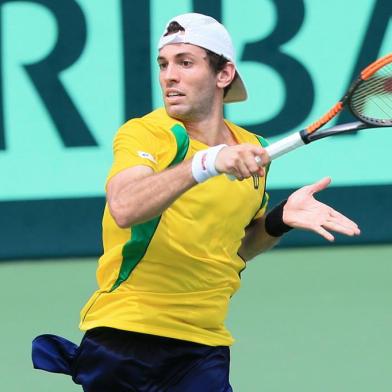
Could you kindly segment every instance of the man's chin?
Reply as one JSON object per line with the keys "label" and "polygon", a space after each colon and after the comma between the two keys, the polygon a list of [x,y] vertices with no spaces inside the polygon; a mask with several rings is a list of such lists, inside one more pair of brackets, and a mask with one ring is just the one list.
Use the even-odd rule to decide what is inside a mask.
{"label": "man's chin", "polygon": [[178,105],[173,105],[165,104],[165,108],[167,113],[169,116],[180,120],[188,118],[187,117],[187,113],[188,113],[187,109],[182,106]]}

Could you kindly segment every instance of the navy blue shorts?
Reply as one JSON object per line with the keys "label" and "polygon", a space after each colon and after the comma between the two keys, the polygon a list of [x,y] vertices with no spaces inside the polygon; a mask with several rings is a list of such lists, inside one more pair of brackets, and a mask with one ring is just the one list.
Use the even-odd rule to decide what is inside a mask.
{"label": "navy blue shorts", "polygon": [[33,340],[33,363],[35,368],[71,375],[75,383],[81,384],[85,392],[232,392],[229,380],[230,353],[228,347],[224,346],[213,347],[186,341],[107,328],[96,328],[86,333],[79,347],[63,338],[53,335],[42,335]]}

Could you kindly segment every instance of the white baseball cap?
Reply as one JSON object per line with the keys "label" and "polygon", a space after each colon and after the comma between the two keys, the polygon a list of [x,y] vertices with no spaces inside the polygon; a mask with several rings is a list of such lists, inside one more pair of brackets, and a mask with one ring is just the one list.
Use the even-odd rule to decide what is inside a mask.
{"label": "white baseball cap", "polygon": [[[158,51],[167,44],[184,43],[196,45],[209,50],[219,55],[221,55],[234,64],[237,73],[237,77],[232,84],[224,99],[224,103],[237,102],[247,100],[247,94],[246,89],[237,69],[235,58],[235,52],[231,38],[226,28],[212,17],[196,13],[186,13],[172,18],[167,24],[164,32],[160,38],[158,45]],[[176,33],[166,35],[168,26],[173,22],[177,22],[186,31],[180,31]]]}

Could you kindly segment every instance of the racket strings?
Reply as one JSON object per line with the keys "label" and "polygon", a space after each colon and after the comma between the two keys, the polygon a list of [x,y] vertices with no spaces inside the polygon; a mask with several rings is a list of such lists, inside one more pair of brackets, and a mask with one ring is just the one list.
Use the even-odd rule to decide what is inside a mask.
{"label": "racket strings", "polygon": [[386,93],[383,87],[372,88],[370,95],[364,93],[359,96],[355,96],[352,100],[354,104],[357,111],[369,117],[373,117],[375,118],[381,116],[370,115],[372,110],[370,105],[373,105],[377,107],[378,113],[383,113],[387,118],[391,118],[392,107],[391,94]]}
{"label": "racket strings", "polygon": [[[390,75],[379,75],[373,78],[368,80],[363,86],[361,86],[355,94],[355,98],[359,100],[366,98],[369,94],[390,94],[389,88],[392,89],[392,70]],[[391,86],[388,85],[391,83]]]}
{"label": "racket strings", "polygon": [[371,95],[365,96],[355,100],[352,105],[357,112],[363,116],[370,118],[381,120],[387,119],[388,120],[392,118],[392,103],[391,94],[386,94],[381,88],[376,90],[372,90]]}
{"label": "racket strings", "polygon": [[392,89],[392,66],[388,66],[384,71],[384,68],[378,72],[361,85],[358,89],[359,90],[355,93],[355,97],[362,98],[369,94],[378,93],[391,93]]}
{"label": "racket strings", "polygon": [[359,85],[351,98],[350,105],[354,111],[356,113],[367,120],[371,119],[383,122],[388,121],[392,122],[392,64],[387,64],[380,69],[366,80]]}

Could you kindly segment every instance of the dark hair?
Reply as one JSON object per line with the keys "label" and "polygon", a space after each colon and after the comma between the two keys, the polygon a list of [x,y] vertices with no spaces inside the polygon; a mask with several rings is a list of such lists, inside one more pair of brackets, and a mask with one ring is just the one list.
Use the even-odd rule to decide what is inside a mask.
{"label": "dark hair", "polygon": [[165,35],[164,33],[164,36],[168,36],[168,35],[176,33],[180,31],[185,31],[185,30],[178,22],[174,21],[168,25]]}
{"label": "dark hair", "polygon": [[[223,70],[224,66],[230,61],[222,55],[219,55],[207,49],[203,49],[206,51],[209,64],[214,73],[216,74]],[[230,89],[232,85],[237,78],[238,76],[237,72],[236,72],[234,77],[230,84],[225,87],[223,97],[225,97]]]}
{"label": "dark hair", "polygon": [[[229,60],[222,55],[219,55],[207,49],[203,48],[206,52],[208,60],[210,67],[215,74],[217,74],[224,69],[224,67]],[[177,21],[172,21],[168,26],[164,35],[165,36],[176,33],[180,31],[186,31]],[[239,77],[236,71],[234,78],[230,84],[224,88],[224,92],[223,97],[225,97],[230,89],[234,81]]]}

